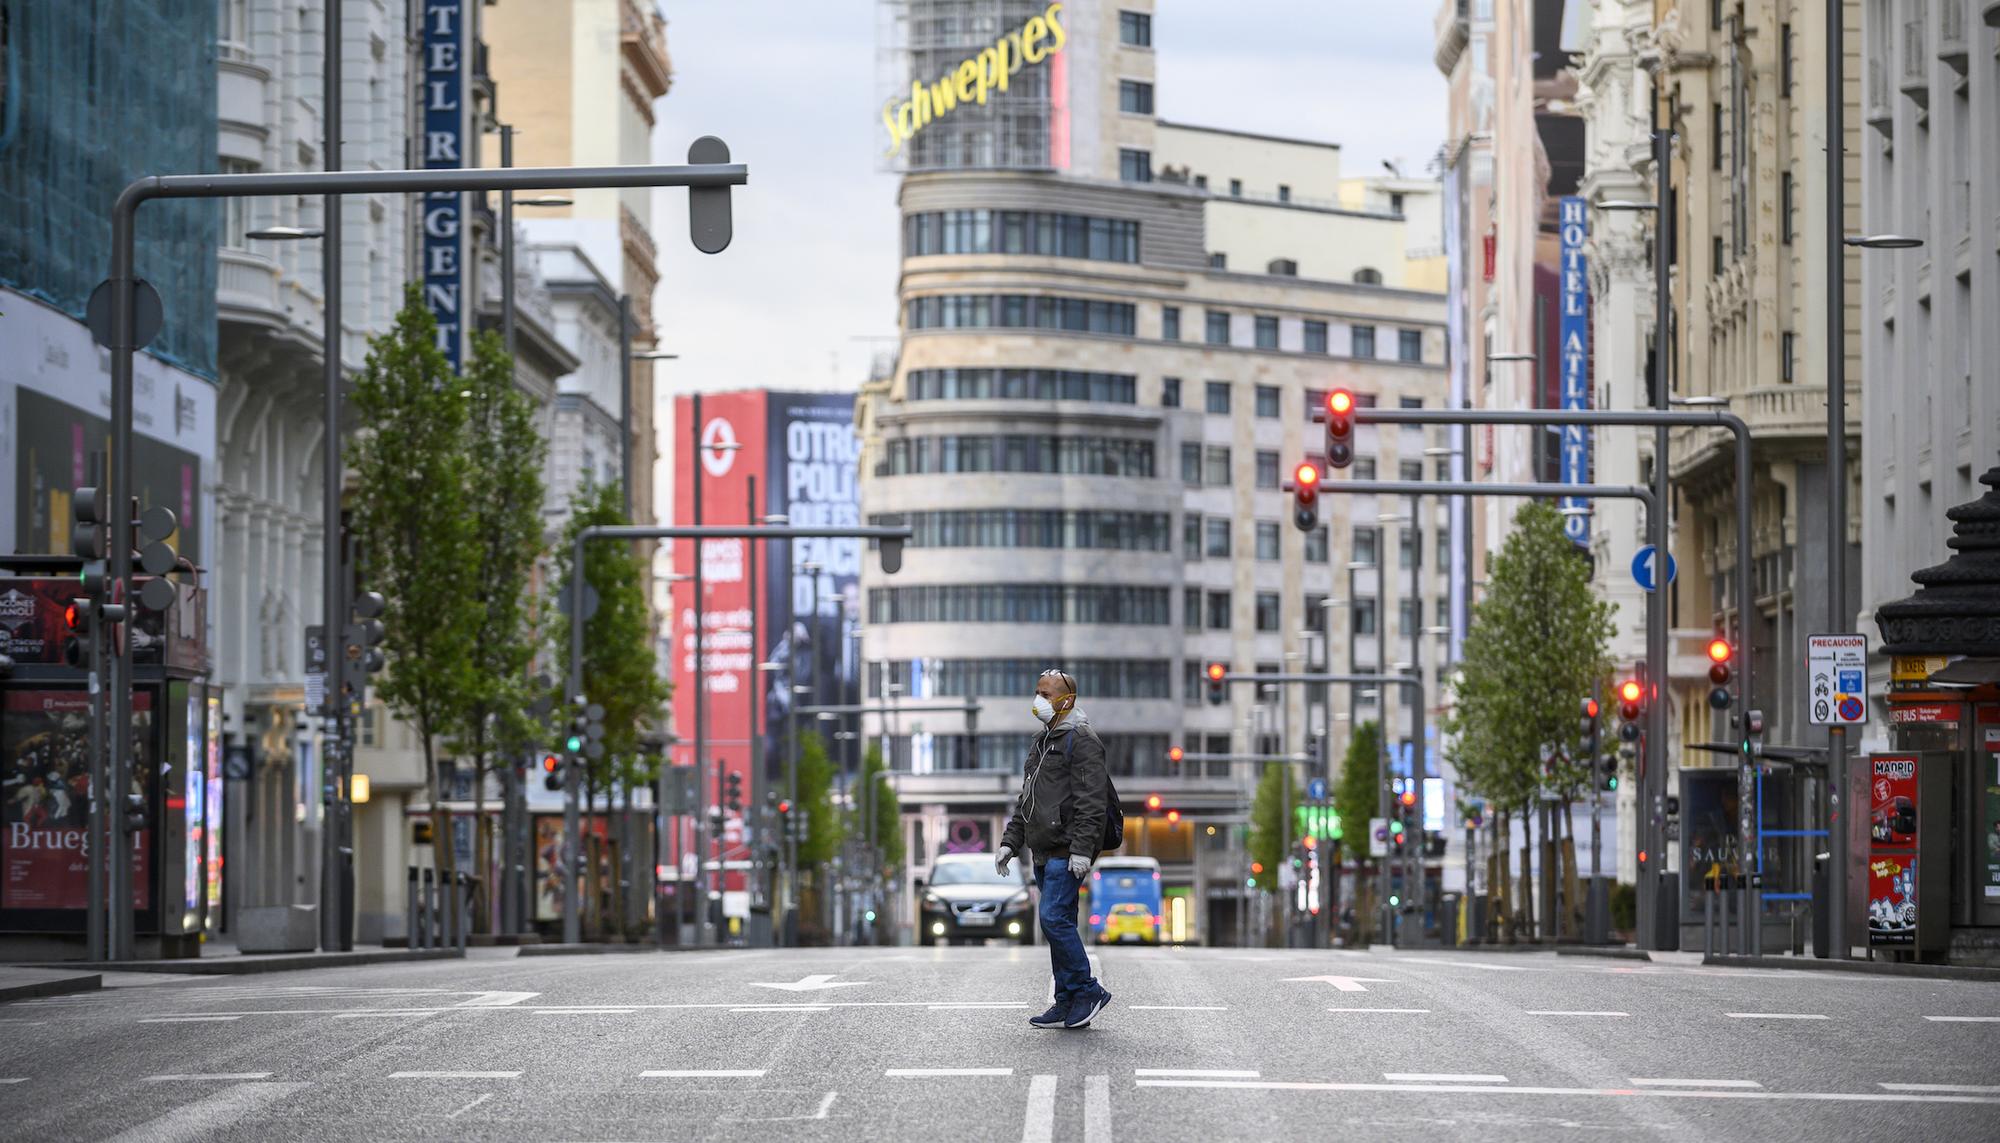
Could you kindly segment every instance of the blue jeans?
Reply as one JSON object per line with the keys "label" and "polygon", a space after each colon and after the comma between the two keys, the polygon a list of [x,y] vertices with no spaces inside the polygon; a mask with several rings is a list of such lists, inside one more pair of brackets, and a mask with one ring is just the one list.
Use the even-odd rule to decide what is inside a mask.
{"label": "blue jeans", "polygon": [[1091,975],[1089,961],[1077,928],[1080,881],[1070,873],[1067,857],[1044,860],[1037,870],[1037,882],[1040,892],[1039,919],[1049,946],[1057,1002],[1067,1002],[1082,996],[1093,996],[1100,987]]}

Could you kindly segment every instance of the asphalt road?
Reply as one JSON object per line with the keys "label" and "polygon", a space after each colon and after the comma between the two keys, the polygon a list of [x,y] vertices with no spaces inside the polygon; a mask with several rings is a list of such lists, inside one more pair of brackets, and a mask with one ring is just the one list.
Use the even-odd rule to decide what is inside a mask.
{"label": "asphalt road", "polygon": [[0,1005],[0,1138],[12,1140],[976,1140],[1071,1141],[1409,1139],[2000,1140],[2000,984],[1708,968],[1521,954],[1111,949],[1100,954],[1115,1003],[1088,1031],[1037,1031],[1025,1022],[1047,1002],[1047,959],[1042,947],[761,951],[517,959],[489,949],[467,960],[216,979],[107,974],[106,991]]}

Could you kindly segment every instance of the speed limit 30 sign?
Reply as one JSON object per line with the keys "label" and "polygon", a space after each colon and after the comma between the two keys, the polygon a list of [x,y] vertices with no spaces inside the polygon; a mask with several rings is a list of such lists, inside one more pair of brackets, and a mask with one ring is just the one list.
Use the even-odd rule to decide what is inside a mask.
{"label": "speed limit 30 sign", "polygon": [[1811,724],[1825,726],[1864,723],[1867,718],[1867,642],[1864,634],[1808,635],[1808,713]]}

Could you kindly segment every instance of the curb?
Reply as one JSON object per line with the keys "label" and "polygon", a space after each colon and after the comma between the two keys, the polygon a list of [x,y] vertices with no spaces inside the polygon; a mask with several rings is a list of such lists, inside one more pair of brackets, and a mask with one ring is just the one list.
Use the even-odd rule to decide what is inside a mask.
{"label": "curb", "polygon": [[389,963],[461,959],[464,954],[454,949],[419,949],[297,954],[240,954],[210,959],[194,958],[124,962],[62,962],[17,965],[26,968],[83,967],[108,971],[198,975],[234,975],[359,966]]}
{"label": "curb", "polygon": [[70,975],[18,984],[0,986],[0,1003],[18,1000],[100,990],[102,985],[101,976],[95,973]]}
{"label": "curb", "polygon": [[568,944],[555,943],[523,946],[518,947],[516,955],[522,957],[621,954],[722,952],[733,951],[726,947],[702,947],[678,945],[660,946],[645,944],[602,944],[588,943]]}
{"label": "curb", "polygon": [[1721,954],[1704,955],[1701,963],[1707,966],[1836,972],[1908,978],[2000,982],[2000,968],[1826,959],[1810,957],[1756,957]]}
{"label": "curb", "polygon": [[1626,946],[1561,946],[1556,949],[1558,956],[1577,957],[1588,957],[1644,961],[1648,962],[1652,959],[1647,951]]}

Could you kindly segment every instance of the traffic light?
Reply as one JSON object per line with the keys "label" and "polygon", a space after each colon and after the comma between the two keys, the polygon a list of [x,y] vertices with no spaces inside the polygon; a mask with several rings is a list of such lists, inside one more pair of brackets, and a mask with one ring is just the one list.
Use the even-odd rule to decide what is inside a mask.
{"label": "traffic light", "polygon": [[1172,810],[1168,810],[1166,814],[1166,819],[1169,825],[1178,825],[1181,816],[1179,810],[1176,809]]}
{"label": "traffic light", "polygon": [[1400,819],[1394,819],[1389,824],[1390,841],[1396,853],[1400,855],[1403,851],[1406,838],[1406,828],[1404,822]]}
{"label": "traffic light", "polygon": [[1764,716],[1762,710],[1750,709],[1745,712],[1745,732],[1741,746],[1741,751],[1746,761],[1761,755],[1762,739],[1764,732]]}
{"label": "traffic light", "polygon": [[1184,749],[1178,745],[1174,745],[1169,748],[1167,755],[1169,762],[1176,767],[1180,766],[1184,759]]}
{"label": "traffic light", "polygon": [[570,720],[571,729],[566,741],[566,752],[595,760],[604,757],[604,746],[602,740],[604,733],[604,707],[595,703],[590,703]]}
{"label": "traffic light", "polygon": [[1308,461],[1297,466],[1291,488],[1295,499],[1294,524],[1301,532],[1313,532],[1320,522],[1318,501],[1320,472],[1316,465]]}
{"label": "traffic light", "polygon": [[1159,794],[1151,794],[1146,799],[1145,803],[1146,807],[1149,812],[1155,812],[1159,811],[1163,803]]}
{"label": "traffic light", "polygon": [[1398,800],[1401,807],[1405,809],[1414,808],[1417,800],[1417,795],[1414,788],[1405,788],[1399,795]]}
{"label": "traffic light", "polygon": [[1326,395],[1326,415],[1327,459],[1329,468],[1346,468],[1352,463],[1354,456],[1353,440],[1355,400],[1353,394],[1345,389],[1333,389]]}
{"label": "traffic light", "polygon": [[71,599],[64,609],[64,621],[66,633],[62,646],[62,654],[65,664],[73,669],[85,667],[88,654],[86,645],[91,629],[91,601],[86,598]]}
{"label": "traffic light", "polygon": [[1627,679],[1620,684],[1618,690],[1621,724],[1619,732],[1621,739],[1626,742],[1636,742],[1640,736],[1641,730],[1640,722],[1643,712],[1644,686],[1636,679]]}
{"label": "traffic light", "polygon": [[141,514],[137,522],[137,535],[134,545],[134,556],[140,570],[150,578],[139,588],[137,598],[141,607],[152,612],[165,612],[178,601],[178,589],[169,577],[180,565],[180,555],[168,541],[178,530],[178,519],[172,510],[162,506],[154,506]]}
{"label": "traffic light", "polygon": [[553,753],[543,755],[542,766],[545,773],[544,783],[546,791],[557,792],[562,790],[564,785],[563,776],[561,772],[562,764],[560,756]]}
{"label": "traffic light", "polygon": [[1211,705],[1222,705],[1226,698],[1225,681],[1228,669],[1224,663],[1212,662],[1207,665],[1206,670],[1208,700]]}
{"label": "traffic light", "polygon": [[725,802],[730,812],[740,815],[743,807],[743,778],[740,772],[732,770],[725,775]]}
{"label": "traffic light", "polygon": [[1733,697],[1728,688],[1732,675],[1730,664],[1735,652],[1728,640],[1718,635],[1709,641],[1706,650],[1711,664],[1708,674],[1713,685],[1708,697],[1710,707],[1719,710],[1727,709],[1733,702]]}
{"label": "traffic light", "polygon": [[385,637],[385,629],[380,617],[387,604],[381,593],[368,590],[356,593],[351,603],[350,622],[346,632],[346,655],[365,674],[379,673],[386,665],[384,654],[378,647]]}
{"label": "traffic light", "polygon": [[122,812],[124,829],[129,834],[136,834],[145,829],[147,822],[146,800],[143,794],[134,792],[126,794],[123,801]]}

